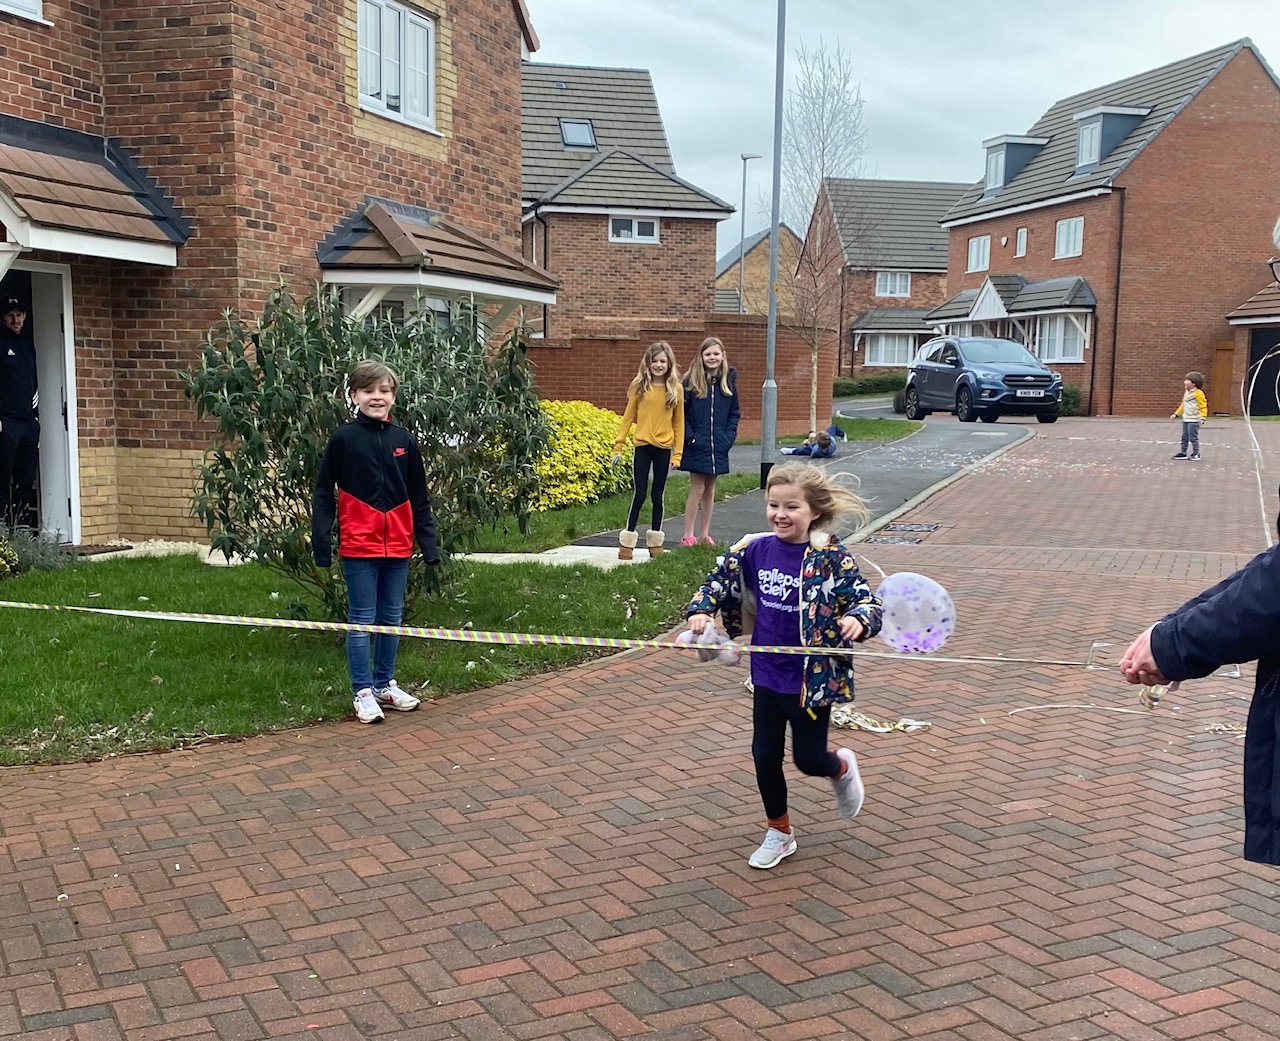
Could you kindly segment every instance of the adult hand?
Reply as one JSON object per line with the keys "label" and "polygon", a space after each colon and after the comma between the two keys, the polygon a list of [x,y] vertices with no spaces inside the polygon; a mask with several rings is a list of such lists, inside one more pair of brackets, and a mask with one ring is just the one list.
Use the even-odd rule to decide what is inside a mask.
{"label": "adult hand", "polygon": [[861,620],[851,615],[846,615],[838,619],[838,626],[842,637],[849,642],[856,642],[865,633],[865,627]]}
{"label": "adult hand", "polygon": [[1155,661],[1151,647],[1151,636],[1154,624],[1133,641],[1120,660],[1119,667],[1125,679],[1131,684],[1139,685],[1165,684],[1169,682]]}
{"label": "adult hand", "polygon": [[705,613],[696,613],[689,616],[688,620],[690,629],[695,635],[701,635],[712,621],[712,617]]}

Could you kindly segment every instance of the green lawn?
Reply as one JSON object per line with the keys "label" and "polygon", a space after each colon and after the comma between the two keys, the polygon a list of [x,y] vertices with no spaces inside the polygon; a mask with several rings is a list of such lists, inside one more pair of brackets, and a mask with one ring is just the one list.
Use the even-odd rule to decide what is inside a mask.
{"label": "green lawn", "polygon": [[[611,496],[584,506],[566,508],[532,515],[527,533],[521,535],[513,519],[481,532],[476,552],[539,552],[568,544],[579,538],[622,527],[631,499],[631,492]],[[758,473],[732,473],[720,476],[716,483],[716,502],[759,486]],[[688,474],[676,473],[668,478],[665,497],[669,514],[682,516],[689,487]]]}
{"label": "green lawn", "polygon": [[[352,716],[342,637],[338,634],[126,619],[6,609],[0,640],[7,696],[0,701],[0,764],[66,762],[278,730]],[[413,622],[444,627],[649,638],[671,628],[714,561],[715,549],[697,546],[608,572],[588,567],[463,562],[444,596],[423,604]],[[1,599],[41,603],[279,617],[298,591],[257,565],[215,569],[186,556],[88,562],[56,572],[35,572],[0,584]],[[404,639],[397,678],[404,687],[429,698],[474,689],[568,665],[603,652],[575,648],[503,647]]]}

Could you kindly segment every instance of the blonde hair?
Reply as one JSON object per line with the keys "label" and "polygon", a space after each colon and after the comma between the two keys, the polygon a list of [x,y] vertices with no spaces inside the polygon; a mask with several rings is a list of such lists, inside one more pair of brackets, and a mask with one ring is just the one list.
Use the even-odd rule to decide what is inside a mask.
{"label": "blonde hair", "polygon": [[666,402],[669,407],[674,407],[683,394],[683,388],[678,375],[676,360],[671,346],[665,341],[657,341],[647,348],[642,358],[637,375],[631,382],[628,393],[639,398],[644,396],[651,389],[653,381],[650,369],[650,361],[660,353],[666,356],[668,366],[664,381]]}
{"label": "blonde hair", "polygon": [[717,383],[721,392],[727,396],[731,396],[733,391],[730,381],[727,352],[722,341],[717,337],[707,337],[701,344],[695,357],[691,363],[685,377],[686,383],[698,398],[705,398],[709,388],[706,369],[702,361],[702,354],[710,346],[715,345],[721,348],[722,356]]}
{"label": "blonde hair", "polygon": [[397,375],[391,367],[375,359],[367,359],[358,363],[352,370],[347,379],[348,390],[352,391],[373,388],[385,380],[390,382],[393,394],[398,394],[399,386],[399,380]]}
{"label": "blonde hair", "polygon": [[814,513],[813,527],[823,531],[839,519],[854,521],[859,528],[870,519],[871,513],[865,501],[853,492],[835,483],[833,476],[816,467],[805,463],[788,462],[774,467],[770,470],[766,485],[767,492],[781,485],[793,485],[798,488]]}

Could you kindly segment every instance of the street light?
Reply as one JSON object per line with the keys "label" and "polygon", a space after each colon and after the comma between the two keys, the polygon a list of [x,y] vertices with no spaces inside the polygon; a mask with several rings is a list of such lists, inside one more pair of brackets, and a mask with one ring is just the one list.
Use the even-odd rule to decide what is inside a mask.
{"label": "street light", "polygon": [[739,314],[745,314],[744,279],[745,257],[744,253],[745,239],[745,224],[747,193],[747,163],[751,160],[764,158],[761,154],[751,153],[742,153],[740,157],[743,163],[742,184],[742,193],[740,219],[739,293]]}
{"label": "street light", "polygon": [[772,186],[772,205],[770,239],[769,303],[766,348],[766,374],[762,395],[760,484],[764,487],[773,464],[776,451],[777,384],[774,376],[778,309],[777,288],[779,257],[779,235],[785,58],[786,0],[777,0],[777,15],[775,93]]}

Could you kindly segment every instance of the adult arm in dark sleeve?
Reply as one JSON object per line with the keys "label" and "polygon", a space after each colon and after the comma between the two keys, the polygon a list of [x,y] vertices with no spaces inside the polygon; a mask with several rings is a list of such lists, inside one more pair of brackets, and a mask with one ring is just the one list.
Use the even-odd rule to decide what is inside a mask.
{"label": "adult arm in dark sleeve", "polygon": [[415,536],[422,550],[424,560],[428,564],[439,564],[441,560],[437,546],[436,525],[430,504],[425,475],[425,467],[420,453],[416,446],[412,447],[407,476],[408,492],[412,511]]}
{"label": "adult arm in dark sleeve", "polygon": [[339,439],[335,437],[330,439],[322,459],[313,497],[311,545],[313,558],[317,566],[328,569],[332,564],[332,532],[336,516],[335,483],[341,470],[342,448]]}
{"label": "adult arm in dark sleeve", "polygon": [[1177,680],[1207,676],[1223,664],[1253,661],[1267,654],[1274,654],[1280,642],[1280,546],[1274,546],[1250,562],[1245,568],[1160,621],[1151,632],[1151,651],[1156,663],[1168,679]]}

